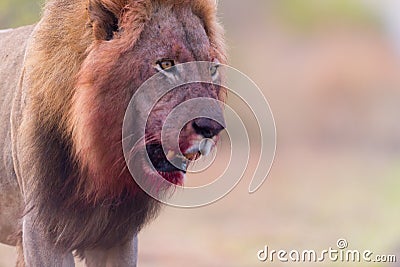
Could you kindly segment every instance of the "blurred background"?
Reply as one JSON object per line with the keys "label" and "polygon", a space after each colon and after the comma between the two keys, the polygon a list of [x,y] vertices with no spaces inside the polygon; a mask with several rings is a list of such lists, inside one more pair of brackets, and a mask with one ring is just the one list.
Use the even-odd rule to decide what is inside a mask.
{"label": "blurred background", "polygon": [[[257,260],[257,252],[267,246],[274,250],[311,249],[321,251],[330,247],[336,248],[336,241],[343,237],[349,242],[349,249],[370,250],[377,254],[396,255],[400,262],[400,12],[400,1],[396,0],[219,0],[219,16],[225,27],[231,65],[250,76],[263,91],[270,104],[276,120],[278,136],[276,159],[267,181],[255,194],[248,194],[249,177],[245,177],[232,193],[218,202],[203,208],[189,210],[166,207],[158,218],[141,232],[139,266],[267,266]],[[0,0],[0,28],[14,27],[38,21],[41,5],[40,1],[24,0]],[[0,245],[0,267],[12,266],[16,255],[12,248]],[[320,266],[356,266],[355,262],[347,264],[326,262],[314,264]],[[396,264],[371,263],[367,266],[400,266]],[[278,261],[268,266],[282,266]]]}

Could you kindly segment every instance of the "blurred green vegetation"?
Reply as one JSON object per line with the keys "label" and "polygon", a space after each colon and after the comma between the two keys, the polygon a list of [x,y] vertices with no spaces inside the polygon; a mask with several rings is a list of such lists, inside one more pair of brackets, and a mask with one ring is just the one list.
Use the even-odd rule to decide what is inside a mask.
{"label": "blurred green vegetation", "polygon": [[298,29],[303,30],[311,30],[316,28],[323,27],[332,22],[336,24],[341,21],[347,24],[374,25],[379,25],[380,20],[375,11],[367,5],[359,0],[280,0],[275,2],[276,14],[286,22]]}
{"label": "blurred green vegetation", "polygon": [[0,29],[15,27],[26,25],[34,23],[38,21],[43,3],[43,0],[0,0]]}
{"label": "blurred green vegetation", "polygon": [[[274,13],[292,26],[304,30],[309,30],[319,26],[317,25],[328,23],[333,20],[343,20],[347,22],[374,24],[378,24],[379,19],[377,18],[376,13],[358,0],[279,0],[274,2],[265,1],[264,3],[269,6],[273,2]],[[44,0],[0,0],[0,28],[16,27],[36,22],[39,19],[41,7],[43,4]],[[230,0],[225,0],[228,5]]]}

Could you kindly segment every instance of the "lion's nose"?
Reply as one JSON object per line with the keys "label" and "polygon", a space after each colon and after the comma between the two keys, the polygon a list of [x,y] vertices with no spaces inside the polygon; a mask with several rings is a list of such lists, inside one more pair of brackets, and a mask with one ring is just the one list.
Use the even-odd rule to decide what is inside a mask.
{"label": "lion's nose", "polygon": [[196,133],[203,136],[205,138],[211,138],[219,134],[221,131],[225,129],[226,128],[219,123],[218,122],[208,118],[197,118],[192,122],[192,126]]}

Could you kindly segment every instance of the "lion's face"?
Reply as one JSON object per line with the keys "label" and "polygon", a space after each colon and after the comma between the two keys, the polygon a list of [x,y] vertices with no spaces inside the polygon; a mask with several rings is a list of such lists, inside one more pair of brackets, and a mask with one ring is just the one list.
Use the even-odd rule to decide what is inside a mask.
{"label": "lion's face", "polygon": [[[212,146],[206,144],[204,139],[211,139],[212,145],[217,141],[218,135],[223,128],[218,122],[205,118],[198,118],[185,124],[178,134],[165,125],[165,121],[172,110],[185,101],[199,97],[219,99],[221,88],[210,84],[200,83],[193,83],[176,88],[161,98],[152,111],[148,119],[146,129],[146,136],[147,152],[154,168],[165,178],[171,182],[181,184],[185,170],[190,162],[200,157],[201,153],[208,154]],[[181,9],[174,12],[167,10],[161,10],[155,13],[150,22],[144,30],[141,38],[133,50],[143,61],[140,67],[142,74],[137,78],[142,83],[146,79],[159,72],[164,76],[165,84],[167,87],[170,80],[178,79],[184,70],[180,67],[173,66],[183,63],[197,61],[208,61],[218,64],[219,60],[211,47],[210,42],[203,25],[202,21],[189,10]],[[166,142],[172,142],[179,137],[179,148],[184,157],[175,156],[181,153],[173,149],[165,151]],[[222,107],[215,107],[209,110],[209,117],[222,117]],[[210,69],[209,80],[216,82],[219,78],[217,64],[214,69]],[[193,112],[189,109],[181,109],[175,115],[184,117]],[[161,136],[162,128],[166,127],[166,140],[162,140]],[[155,103],[137,103],[141,105],[152,105]],[[149,168],[145,166],[145,171],[150,172]],[[138,109],[143,110],[144,106]],[[150,96],[153,92],[148,92]]]}
{"label": "lion's face", "polygon": [[[128,12],[120,24],[120,29],[111,40],[100,40],[94,44],[81,70],[72,110],[74,120],[72,129],[77,158],[91,175],[104,184],[112,185],[124,176],[130,177],[124,162],[121,144],[122,125],[126,109],[131,98],[143,83],[157,73],[162,73],[166,82],[179,76],[180,69],[173,66],[184,63],[198,61],[214,62],[209,73],[211,82],[219,82],[218,63],[223,60],[211,40],[208,31],[203,20],[193,13],[190,4],[178,6],[158,4],[152,7],[151,15],[143,25],[138,36],[131,34],[138,31],[137,18]],[[145,146],[142,150],[147,152],[152,164],[139,159],[134,159],[140,166],[140,176],[151,179],[157,173],[172,183],[181,184],[188,164],[203,154],[208,154],[218,140],[218,134],[225,128],[219,122],[203,117],[191,120],[184,125],[179,132],[166,132],[167,139],[161,142],[161,135],[164,123],[171,111],[180,104],[188,100],[201,97],[220,100],[225,93],[221,87],[206,83],[193,83],[176,88],[165,95],[155,104],[148,118],[140,112],[155,103],[140,102],[136,106],[138,120],[147,119],[145,133]],[[179,151],[169,150],[164,152],[162,146],[167,145],[163,142],[172,142],[174,138],[179,140],[179,150],[185,157],[178,157]],[[207,110],[207,117],[222,118],[222,106],[215,106]],[[190,108],[180,110],[183,117],[191,112]],[[150,89],[148,93],[150,100],[153,93]],[[92,185],[98,187],[105,185]]]}

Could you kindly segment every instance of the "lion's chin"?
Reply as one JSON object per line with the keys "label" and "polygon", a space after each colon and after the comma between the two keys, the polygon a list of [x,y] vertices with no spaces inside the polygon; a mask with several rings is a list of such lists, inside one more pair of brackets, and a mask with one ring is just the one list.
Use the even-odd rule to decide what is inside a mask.
{"label": "lion's chin", "polygon": [[158,171],[159,176],[160,175],[166,180],[175,185],[183,186],[184,182],[185,175],[182,171],[164,172]]}

